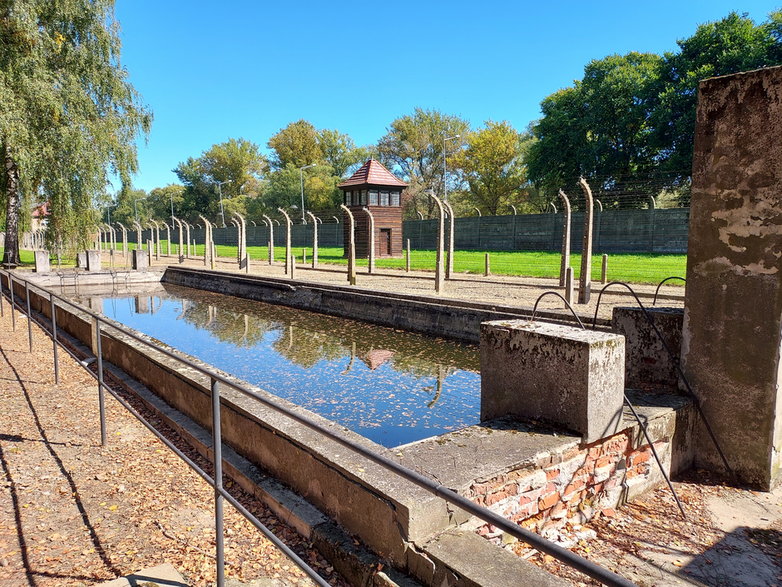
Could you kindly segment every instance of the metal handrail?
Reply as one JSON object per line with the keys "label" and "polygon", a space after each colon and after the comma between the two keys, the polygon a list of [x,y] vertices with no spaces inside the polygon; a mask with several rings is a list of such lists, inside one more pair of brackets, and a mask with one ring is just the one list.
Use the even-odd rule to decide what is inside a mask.
{"label": "metal handrail", "polygon": [[[52,292],[31,284],[35,288],[48,294],[51,301],[55,299],[93,318],[97,327],[98,337],[100,341],[101,323],[146,346],[210,378],[212,383],[213,411],[213,429],[219,429],[219,383],[245,395],[365,457],[435,495],[446,500],[471,514],[567,565],[611,587],[630,587],[635,585],[631,581],[596,564],[500,516],[487,508],[476,504],[467,498],[425,476],[334,432],[322,424],[275,402],[233,381],[217,371],[189,359],[143,338],[130,330],[111,322],[100,315]],[[328,585],[289,549],[281,549],[306,573],[320,585]],[[244,514],[235,501],[221,486],[221,480],[217,483],[204,473],[202,477],[215,487],[216,498],[224,497]],[[215,461],[221,458],[221,442],[214,442]],[[29,284],[27,280],[12,277],[9,271],[0,270],[0,275],[5,273],[9,279]],[[262,524],[247,512],[246,517],[263,532]],[[108,389],[104,382],[99,381],[99,390]],[[108,391],[117,398],[113,391]],[[97,358],[102,363],[102,357]]]}

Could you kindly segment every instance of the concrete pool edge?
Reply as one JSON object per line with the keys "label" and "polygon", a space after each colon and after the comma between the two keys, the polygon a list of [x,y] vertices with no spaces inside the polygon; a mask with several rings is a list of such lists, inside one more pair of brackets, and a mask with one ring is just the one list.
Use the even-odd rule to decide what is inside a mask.
{"label": "concrete pool edge", "polygon": [[[223,428],[225,441],[282,481],[382,557],[403,572],[411,573],[426,584],[440,583],[444,577],[460,577],[465,585],[496,584],[497,576],[489,572],[502,560],[503,573],[512,570],[514,578],[527,577],[531,584],[549,585],[560,584],[555,577],[480,538],[472,532],[458,532],[450,541],[468,545],[474,559],[483,560],[483,564],[473,568],[455,568],[439,559],[458,560],[448,556],[434,557],[428,555],[429,544],[442,545],[439,537],[455,529],[456,524],[468,520],[464,513],[451,507],[443,500],[402,479],[391,479],[385,469],[358,455],[347,456],[348,449],[329,439],[319,438],[308,444],[308,437],[317,434],[299,424],[281,423],[278,428],[270,424],[280,415],[262,421],[254,408],[232,405],[227,393],[223,395]],[[122,335],[114,336],[104,331],[101,338],[106,361],[152,391],[174,408],[203,428],[209,428],[209,398],[204,387],[181,370],[174,370],[159,353],[142,351],[139,344]],[[91,344],[90,324],[85,314],[56,304],[58,328],[86,346]],[[51,316],[48,299],[31,290],[31,307],[45,316]],[[251,450],[237,448],[237,439],[253,438]],[[362,439],[363,443],[374,444],[353,433],[344,432]],[[271,457],[268,463],[257,456]],[[380,453],[387,449],[374,445]],[[254,455],[253,449],[264,449]],[[390,581],[377,584],[396,584]],[[310,481],[318,481],[315,488]],[[282,460],[277,451],[284,453]]]}
{"label": "concrete pool edge", "polygon": [[[531,317],[531,311],[523,308],[460,300],[375,291],[347,286],[327,285],[290,280],[217,271],[168,266],[160,281],[167,283],[320,313],[369,322],[398,329],[475,344],[479,342],[480,322]],[[540,319],[569,324],[576,324],[570,314],[542,311],[537,314]],[[598,319],[598,326],[607,327],[611,321]]]}

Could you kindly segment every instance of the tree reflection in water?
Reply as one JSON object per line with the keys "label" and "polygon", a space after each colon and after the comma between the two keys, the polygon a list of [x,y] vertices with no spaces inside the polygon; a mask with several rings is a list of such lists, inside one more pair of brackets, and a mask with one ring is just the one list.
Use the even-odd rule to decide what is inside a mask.
{"label": "tree reflection in water", "polygon": [[480,391],[479,358],[477,347],[340,318],[165,284],[158,293],[135,296],[134,304],[110,304],[104,307],[113,318],[278,395],[332,419],[386,446],[395,446],[476,423],[479,416]]}

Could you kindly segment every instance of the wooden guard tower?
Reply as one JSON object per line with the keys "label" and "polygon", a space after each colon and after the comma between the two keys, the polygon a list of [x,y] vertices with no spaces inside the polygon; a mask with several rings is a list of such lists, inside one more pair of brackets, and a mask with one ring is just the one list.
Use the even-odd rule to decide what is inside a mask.
{"label": "wooden guard tower", "polygon": [[[401,256],[403,247],[402,238],[402,192],[408,185],[392,174],[378,161],[370,159],[348,179],[337,185],[343,192],[343,202],[351,211],[355,220],[355,249],[357,258],[367,257],[369,252],[369,240],[370,220],[363,208],[367,207],[374,219],[375,257]],[[344,226],[344,236],[345,248],[349,240],[349,223],[345,217]]]}

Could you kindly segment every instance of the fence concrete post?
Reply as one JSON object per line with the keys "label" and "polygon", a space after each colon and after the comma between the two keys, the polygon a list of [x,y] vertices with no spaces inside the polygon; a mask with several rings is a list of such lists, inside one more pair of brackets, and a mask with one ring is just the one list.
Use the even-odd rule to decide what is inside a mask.
{"label": "fence concrete post", "polygon": [[269,237],[268,260],[268,264],[271,265],[274,263],[274,246],[273,223],[270,217],[266,215],[263,215],[265,222],[268,223],[269,233]]}
{"label": "fence concrete post", "polygon": [[289,272],[290,260],[292,254],[291,247],[291,234],[292,222],[289,216],[285,210],[279,207],[278,210],[284,217],[286,222],[286,234],[285,271],[286,275]]}
{"label": "fence concrete post", "polygon": [[449,220],[447,252],[447,260],[445,270],[445,279],[447,280],[451,279],[453,270],[454,240],[455,220],[453,210],[449,202],[443,199],[443,206],[445,207]]}
{"label": "fence concrete post", "polygon": [[442,201],[432,193],[428,194],[435,202],[438,208],[439,213],[438,220],[438,231],[436,255],[435,280],[435,290],[438,294],[443,290],[444,282],[444,250],[445,210]]}
{"label": "fence concrete post", "polygon": [[568,196],[560,188],[559,196],[562,200],[564,213],[562,238],[561,257],[559,283],[560,287],[565,287],[566,271],[570,264],[570,243],[571,221],[571,208]]}
{"label": "fence concrete post", "polygon": [[591,293],[591,266],[592,244],[592,237],[594,210],[591,190],[585,179],[581,177],[578,182],[584,193],[585,201],[584,223],[581,260],[581,267],[578,300],[578,304],[585,304],[590,301]]}
{"label": "fence concrete post", "polygon": [[361,209],[367,214],[369,221],[369,231],[368,254],[368,273],[373,275],[375,267],[375,231],[374,216],[366,206]]}
{"label": "fence concrete post", "polygon": [[409,273],[411,269],[411,252],[410,239],[406,239],[406,255],[405,270]]}
{"label": "fence concrete post", "polygon": [[573,302],[574,287],[573,278],[573,268],[569,266],[566,269],[565,275],[564,296],[568,304]]}
{"label": "fence concrete post", "polygon": [[348,282],[352,285],[356,285],[355,240],[355,222],[352,212],[344,204],[340,204],[340,208],[345,212],[348,220],[348,261],[347,276]]}
{"label": "fence concrete post", "polygon": [[[312,243],[313,247],[312,266],[313,269],[317,267],[318,263],[318,223],[319,219],[311,212],[307,210],[307,215],[309,215],[312,221],[313,231],[313,239]],[[306,263],[306,259],[302,262]]]}
{"label": "fence concrete post", "polygon": [[491,273],[490,266],[490,255],[487,251],[487,253],[485,253],[485,265],[484,276],[488,277]]}
{"label": "fence concrete post", "polygon": [[603,254],[602,257],[601,280],[602,285],[607,283],[608,254]]}

